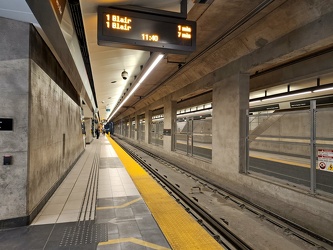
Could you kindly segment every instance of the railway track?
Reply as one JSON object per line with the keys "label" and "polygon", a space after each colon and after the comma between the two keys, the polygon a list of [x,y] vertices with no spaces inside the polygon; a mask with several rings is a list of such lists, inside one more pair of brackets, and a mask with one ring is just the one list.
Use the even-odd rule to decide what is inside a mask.
{"label": "railway track", "polygon": [[[257,249],[256,245],[246,240],[248,237],[242,235],[242,237],[238,236],[239,232],[235,232],[230,225],[232,222],[228,216],[223,216],[223,213],[217,212],[205,205],[211,201],[203,196],[204,193],[211,193],[207,196],[222,199],[248,215],[253,217],[262,224],[268,224],[281,235],[301,246],[300,249],[316,249],[324,250],[325,249],[333,249],[333,242],[309,231],[271,212],[266,210],[255,204],[248,202],[240,197],[234,195],[221,187],[217,187],[175,165],[168,161],[132,143],[114,138],[121,147],[130,155],[159,183],[168,191],[171,196],[187,210],[225,249]],[[191,179],[195,184],[191,184],[186,188],[185,182],[175,175],[180,175],[184,178]],[[169,171],[156,167],[160,164]],[[189,188],[191,192],[186,192]]]}

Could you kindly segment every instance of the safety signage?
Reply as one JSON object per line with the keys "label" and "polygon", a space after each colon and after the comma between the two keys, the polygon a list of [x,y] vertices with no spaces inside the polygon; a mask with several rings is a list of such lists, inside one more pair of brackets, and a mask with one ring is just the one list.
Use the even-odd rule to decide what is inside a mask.
{"label": "safety signage", "polygon": [[332,171],[333,173],[333,150],[331,149],[318,149],[318,168],[321,170],[328,171]]}

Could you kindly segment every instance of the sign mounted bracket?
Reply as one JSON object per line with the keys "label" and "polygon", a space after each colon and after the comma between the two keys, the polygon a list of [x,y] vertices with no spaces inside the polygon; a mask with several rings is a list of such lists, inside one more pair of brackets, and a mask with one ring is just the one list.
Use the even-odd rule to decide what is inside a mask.
{"label": "sign mounted bracket", "polygon": [[169,17],[173,17],[177,18],[186,19],[187,17],[187,0],[181,0],[180,5],[180,12],[175,12],[157,9],[155,9],[144,7],[132,5],[126,5],[110,6],[110,7],[118,9],[133,11],[150,14],[152,14]]}

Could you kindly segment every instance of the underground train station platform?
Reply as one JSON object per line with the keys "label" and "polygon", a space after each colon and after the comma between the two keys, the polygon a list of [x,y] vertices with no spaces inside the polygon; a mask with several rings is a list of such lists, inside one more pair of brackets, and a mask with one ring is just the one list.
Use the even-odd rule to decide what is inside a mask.
{"label": "underground train station platform", "polygon": [[102,136],[86,146],[85,151],[73,168],[30,226],[4,230],[0,231],[0,249],[152,249],[223,249],[190,215],[144,170],[109,137]]}

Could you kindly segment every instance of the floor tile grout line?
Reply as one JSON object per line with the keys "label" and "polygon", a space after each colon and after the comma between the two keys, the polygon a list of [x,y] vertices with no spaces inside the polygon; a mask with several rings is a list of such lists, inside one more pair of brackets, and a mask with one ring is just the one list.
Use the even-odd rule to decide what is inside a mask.
{"label": "floor tile grout line", "polygon": [[[95,211],[96,211],[96,203],[98,187],[98,183],[99,169],[99,162],[100,146],[96,155],[95,153],[96,160],[96,164],[95,169],[96,169],[94,186],[93,193],[93,197],[90,210],[90,217],[91,219],[92,212]],[[95,203],[95,208],[93,211],[93,207]],[[94,214],[93,217],[95,217]]]}
{"label": "floor tile grout line", "polygon": [[87,162],[89,158],[89,156],[91,153],[92,152],[88,152],[88,154],[86,156],[84,163],[81,168],[80,171],[77,176],[73,186],[64,204],[63,203],[63,207],[59,214],[57,219],[56,222],[57,223],[60,217],[63,212],[66,205],[72,193],[74,188],[80,177],[80,175],[81,175],[85,165],[86,165]]}
{"label": "floor tile grout line", "polygon": [[[100,144],[98,144],[95,151],[92,165],[89,176],[89,180],[85,193],[85,198],[82,204],[81,209],[79,216],[79,221],[85,221],[87,218],[87,211],[89,211],[89,220],[91,220],[91,216],[93,211],[93,208],[94,200],[96,200],[95,193],[96,178],[98,178],[97,173],[98,175],[98,171],[99,157],[98,155],[100,151]],[[90,206],[90,212],[89,209],[89,204]],[[97,197],[97,192],[96,195]],[[83,212],[84,209],[84,214]]]}
{"label": "floor tile grout line", "polygon": [[61,215],[64,208],[75,186],[75,185],[77,182],[83,169],[84,169],[84,165],[85,165],[88,159],[88,157],[90,153],[89,153],[86,158],[86,159],[83,164],[79,173],[73,186],[70,193],[69,194],[64,204],[63,203],[63,208],[57,218],[55,223],[53,223],[53,226],[51,232],[50,232],[48,237],[43,247],[43,250],[45,249],[50,238],[53,232],[58,220],[59,220],[60,216]]}
{"label": "floor tile grout line", "polygon": [[[67,197],[67,198],[63,204],[61,211],[60,210],[59,214],[55,214],[58,216],[57,217],[54,223],[57,223],[61,215],[66,204],[67,203],[70,196],[75,186],[84,167],[89,157],[90,152],[85,156],[85,159],[84,163],[83,163],[80,171],[76,178],[76,180],[73,185],[70,192]],[[38,216],[40,219],[40,216],[49,216],[43,214],[43,209]],[[63,184],[66,180],[67,176],[66,177],[61,184]],[[71,171],[76,167],[74,165],[74,167]],[[51,198],[49,201],[50,201],[53,199]],[[38,220],[35,222],[38,223]],[[59,188],[61,186],[60,184]],[[46,206],[48,204],[47,202]],[[77,162],[76,164],[78,164]]]}
{"label": "floor tile grout line", "polygon": [[[79,221],[84,221],[85,219],[87,209],[86,208],[86,204],[88,204],[89,203],[90,189],[93,176],[93,172],[92,174],[93,168],[91,168],[90,171],[88,183],[86,187],[84,199],[82,204],[81,209],[79,216]],[[95,159],[94,157],[93,161],[93,163]]]}

